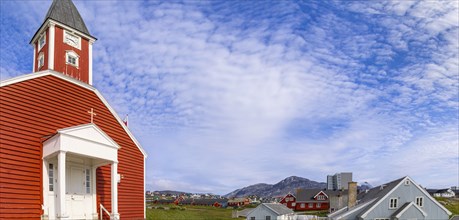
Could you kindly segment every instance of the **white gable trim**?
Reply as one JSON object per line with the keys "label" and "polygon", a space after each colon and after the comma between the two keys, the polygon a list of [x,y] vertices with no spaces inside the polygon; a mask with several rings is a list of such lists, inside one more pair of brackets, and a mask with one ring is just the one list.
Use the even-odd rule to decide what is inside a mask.
{"label": "white gable trim", "polygon": [[363,218],[365,218],[368,214],[371,211],[376,207],[391,194],[401,185],[405,183],[406,180],[408,180],[422,192],[426,195],[427,199],[428,198],[449,215],[453,214],[452,213],[444,207],[438,203],[435,199],[431,197],[429,193],[428,193],[414,181],[408,176],[407,176],[401,180],[393,189],[386,194],[375,204],[369,209],[364,213],[360,216]]}
{"label": "white gable trim", "polygon": [[145,151],[140,144],[127,127],[112,107],[108,103],[106,100],[98,90],[92,86],[81,81],[75,79],[58,72],[51,70],[45,70],[43,71],[37,72],[20,76],[2,81],[0,81],[0,87],[2,87],[29,80],[41,77],[50,75],[77,85],[94,92],[109,110],[131,139],[144,156],[144,160],[148,156]]}
{"label": "white gable trim", "polygon": [[88,139],[85,137],[80,137],[79,135],[75,135],[75,133],[76,131],[85,129],[90,127],[94,129],[102,135],[108,143],[106,143],[98,142],[98,143],[118,149],[120,148],[118,144],[110,137],[104,132],[96,125],[92,123],[90,123],[88,124],[78,125],[76,126],[65,128],[57,130],[57,132],[63,135],[70,136],[80,139]]}
{"label": "white gable trim", "polygon": [[289,193],[288,194],[284,196],[281,200],[281,201],[285,199],[286,197],[290,195],[294,197],[296,200],[296,198],[293,194]]}
{"label": "white gable trim", "polygon": [[62,129],[58,130],[56,135],[49,139],[43,142],[43,158],[50,157],[59,153],[60,152],[69,152],[106,161],[118,162],[117,156],[118,154],[119,145],[110,138],[110,137],[94,124],[91,123]]}
{"label": "white gable trim", "polygon": [[407,178],[410,178],[407,175],[406,177],[399,181],[399,183],[381,198],[364,213],[361,216],[361,218],[365,218],[368,214],[370,212],[376,207],[391,194],[401,185],[405,182]]}
{"label": "white gable trim", "polygon": [[355,212],[361,210],[361,209],[366,207],[375,201],[377,199],[373,199],[371,200],[361,204],[359,204],[353,208],[347,211],[342,212],[341,210],[349,209],[347,207],[347,206],[327,216],[333,219],[341,219],[346,216]]}
{"label": "white gable trim", "polygon": [[329,197],[326,193],[321,190],[321,191],[316,194],[313,198],[315,198],[321,193],[323,193],[327,198],[328,200]]}
{"label": "white gable trim", "polygon": [[423,215],[425,218],[427,215],[427,213],[426,213],[417,205],[413,202],[409,202],[411,203],[408,205],[395,216],[398,220],[400,218],[402,214],[406,211],[412,206],[413,206],[419,210]]}
{"label": "white gable trim", "polygon": [[[411,179],[412,178],[406,177],[408,178],[412,181],[410,182],[417,187],[422,193],[434,203],[438,206],[448,214],[448,216],[453,214],[447,209],[443,206],[434,198],[423,188],[417,184],[417,183],[412,180]],[[423,203],[425,204],[425,200]]]}

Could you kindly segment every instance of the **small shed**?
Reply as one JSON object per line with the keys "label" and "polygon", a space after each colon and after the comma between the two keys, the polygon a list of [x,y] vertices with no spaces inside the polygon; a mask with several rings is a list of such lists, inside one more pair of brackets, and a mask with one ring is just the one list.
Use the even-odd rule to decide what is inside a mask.
{"label": "small shed", "polygon": [[254,209],[247,215],[247,220],[293,220],[295,219],[295,215],[293,211],[285,206],[285,205],[278,203],[263,203],[259,205]]}

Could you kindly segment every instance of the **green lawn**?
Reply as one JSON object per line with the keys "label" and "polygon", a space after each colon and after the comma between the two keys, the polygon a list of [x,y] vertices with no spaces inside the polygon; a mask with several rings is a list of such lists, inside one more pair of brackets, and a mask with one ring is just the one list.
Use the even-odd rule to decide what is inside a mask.
{"label": "green lawn", "polygon": [[232,214],[232,209],[217,208],[213,207],[201,206],[156,206],[161,208],[147,208],[146,216],[148,220],[235,220],[231,218]]}
{"label": "green lawn", "polygon": [[452,215],[459,215],[459,199],[457,198],[443,198],[435,197],[436,200],[440,202],[440,204],[441,204],[451,212],[454,214]]}

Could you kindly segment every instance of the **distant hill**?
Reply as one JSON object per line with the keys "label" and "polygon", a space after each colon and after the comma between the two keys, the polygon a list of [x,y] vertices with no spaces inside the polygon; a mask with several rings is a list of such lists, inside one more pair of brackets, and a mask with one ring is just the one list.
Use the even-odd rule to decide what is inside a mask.
{"label": "distant hill", "polygon": [[229,198],[236,197],[243,197],[252,195],[256,195],[262,197],[268,197],[281,196],[286,194],[290,192],[295,193],[296,188],[318,189],[322,189],[326,188],[326,183],[313,181],[306,178],[299,177],[295,176],[291,176],[273,185],[264,183],[257,184],[238,189],[225,195],[225,197]]}
{"label": "distant hill", "polygon": [[168,195],[174,195],[178,196],[184,194],[188,194],[185,192],[176,191],[168,190],[164,190],[160,191],[154,191],[154,193],[156,193]]}

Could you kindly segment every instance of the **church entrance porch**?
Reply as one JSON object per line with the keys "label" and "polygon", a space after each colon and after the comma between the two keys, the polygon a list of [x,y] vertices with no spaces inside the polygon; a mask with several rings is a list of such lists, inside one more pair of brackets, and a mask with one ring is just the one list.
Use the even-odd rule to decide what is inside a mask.
{"label": "church entrance porch", "polygon": [[[68,219],[97,219],[96,182],[95,172],[100,161],[96,159],[82,157],[71,153],[66,153],[65,170],[65,207],[67,207],[67,214],[60,217],[68,217]],[[44,172],[46,176],[43,178],[47,181],[44,199],[45,213],[48,217],[48,219],[55,219],[59,217],[57,215],[59,206],[56,199],[59,186],[58,183],[60,178],[58,174],[58,160],[57,156],[54,156],[45,161],[45,167],[48,169]],[[108,160],[105,164],[109,164]]]}
{"label": "church entrance porch", "polygon": [[43,168],[44,217],[48,219],[97,219],[98,216],[97,211],[96,169],[101,166],[110,164],[112,169],[111,174],[111,207],[106,207],[111,209],[111,219],[119,219],[118,209],[117,182],[118,178],[117,171],[117,155],[118,145],[94,124],[88,124],[59,130],[56,134],[43,143]]}

